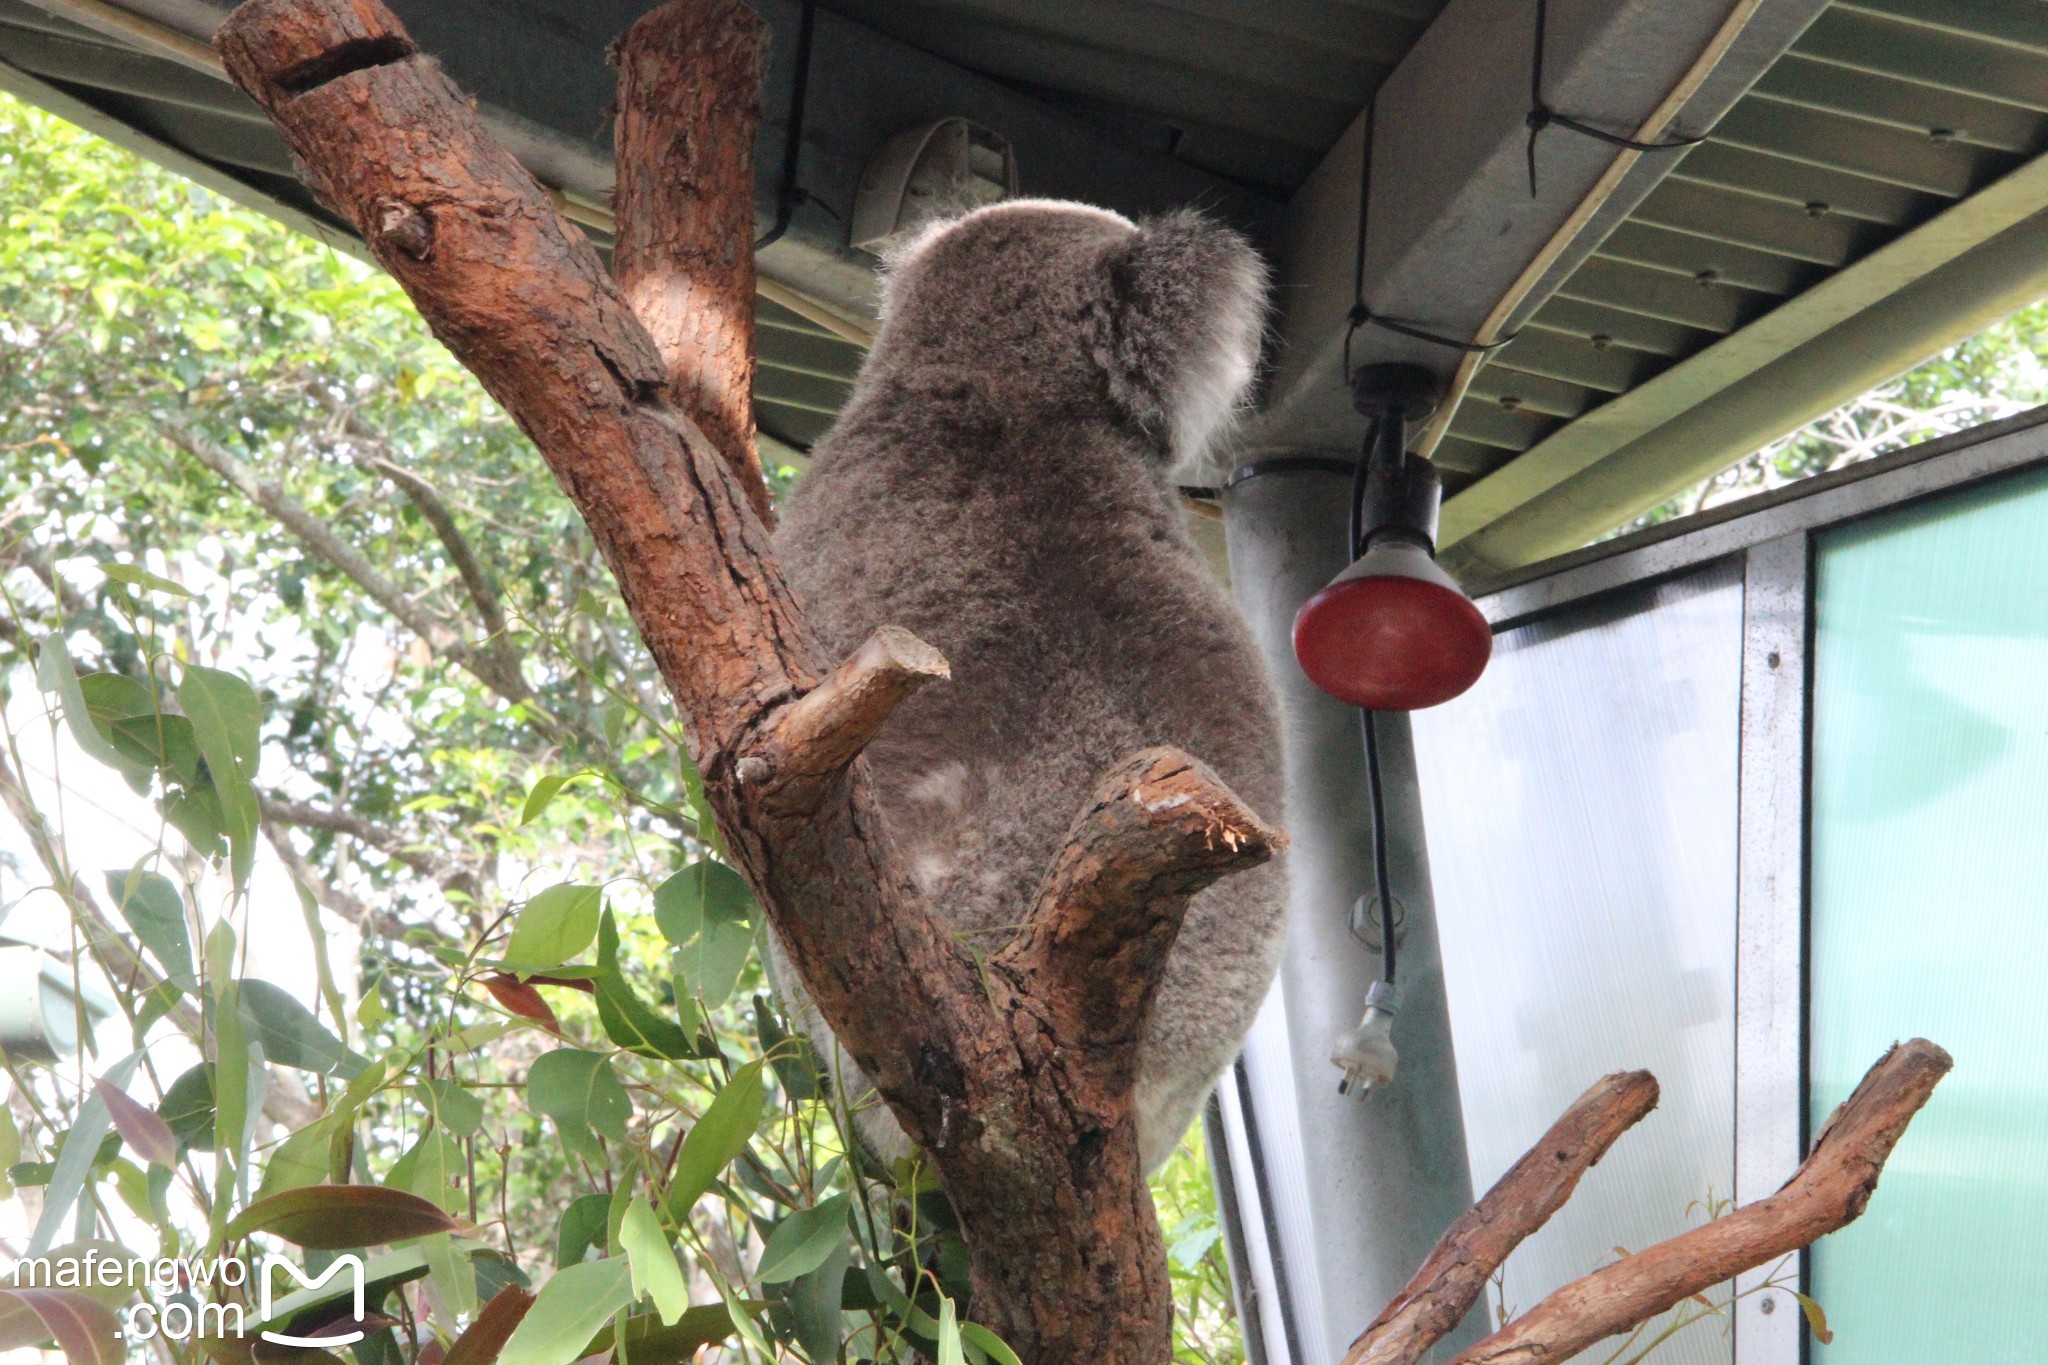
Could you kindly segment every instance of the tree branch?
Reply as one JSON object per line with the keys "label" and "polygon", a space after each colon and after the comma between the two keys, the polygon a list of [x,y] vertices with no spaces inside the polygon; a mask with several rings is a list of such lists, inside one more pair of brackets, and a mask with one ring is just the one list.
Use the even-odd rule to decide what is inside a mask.
{"label": "tree branch", "polygon": [[1470,1211],[1452,1224],[1418,1272],[1347,1351],[1342,1365],[1411,1365],[1462,1321],[1509,1253],[1565,1205],[1585,1172],[1603,1157],[1614,1141],[1657,1106],[1659,1085],[1647,1071],[1610,1074],[1588,1090]]}
{"label": "tree branch", "polygon": [[170,441],[223,479],[284,526],[309,549],[351,579],[372,599],[437,652],[460,666],[511,702],[531,701],[531,693],[515,669],[508,674],[499,668],[496,660],[470,647],[448,624],[419,606],[341,536],[273,481],[260,478],[253,469],[196,428],[174,416],[160,413],[157,418]]}
{"label": "tree branch", "polygon": [[381,825],[350,813],[315,806],[266,792],[259,798],[264,819],[297,827],[347,835],[405,865],[414,872],[433,881],[444,890],[460,892],[474,900],[481,899],[482,891],[477,874]]}
{"label": "tree branch", "polygon": [[755,366],[754,147],[768,27],[742,0],[673,0],[639,19],[611,52],[620,75],[614,140],[617,164],[636,170],[618,178],[612,267],[626,300],[651,335],[666,366],[670,399],[691,418],[732,469],[757,517],[772,527],[773,511],[756,444],[751,394]]}
{"label": "tree branch", "polygon": [[500,677],[519,677],[519,655],[511,640],[502,601],[444,501],[430,482],[387,457],[369,456],[365,462],[393,481],[414,505],[442,543],[486,629],[493,665]]}
{"label": "tree branch", "polygon": [[280,822],[271,818],[267,809],[260,823],[266,839],[289,873],[302,884],[318,903],[363,930],[393,941],[403,942],[410,927],[395,915],[374,909],[339,886],[327,881],[292,844]]}
{"label": "tree branch", "polygon": [[1826,1123],[1806,1160],[1779,1192],[1565,1285],[1510,1324],[1458,1356],[1452,1365],[1519,1365],[1566,1360],[1589,1345],[1630,1328],[1715,1285],[1805,1247],[1857,1218],[1867,1205],[1895,1143],[1954,1062],[1943,1049],[1921,1038],[1890,1048]]}
{"label": "tree branch", "polygon": [[769,789],[765,798],[795,813],[815,806],[878,732],[895,709],[929,682],[950,678],[950,669],[940,652],[900,627],[885,626],[872,635],[816,688],[782,712],[764,745],[740,761],[736,771],[741,781]]}
{"label": "tree branch", "polygon": [[1063,1045],[1097,1053],[1103,1082],[1127,1089],[1152,1001],[1191,897],[1225,874],[1263,864],[1286,843],[1282,833],[1262,823],[1209,768],[1177,749],[1154,747],[1127,759],[1101,778],[1044,877],[1027,927],[993,964],[1017,980],[1021,992],[1044,1008]]}

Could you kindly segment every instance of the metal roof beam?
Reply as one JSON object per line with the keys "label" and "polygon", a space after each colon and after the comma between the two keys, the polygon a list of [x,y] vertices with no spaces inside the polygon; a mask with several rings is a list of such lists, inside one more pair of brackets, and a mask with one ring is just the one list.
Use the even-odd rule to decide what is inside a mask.
{"label": "metal roof beam", "polygon": [[[798,186],[805,194],[784,237],[761,253],[762,273],[855,318],[872,315],[875,258],[845,245],[854,193],[871,154],[894,132],[943,117],[964,116],[1005,135],[1016,150],[1025,193],[1084,200],[1136,215],[1197,204],[1262,237],[1276,207],[1272,201],[1171,157],[1104,135],[1026,95],[819,8],[815,19]],[[606,46],[648,7],[646,0],[390,0],[415,37],[478,102],[494,134],[543,182],[567,193],[580,220],[602,226],[612,185],[611,117],[616,80],[603,59]],[[36,8],[128,45],[152,58],[222,78],[207,43],[234,0],[25,0]],[[772,32],[756,166],[756,216],[761,232],[773,222],[779,198],[801,12],[800,0],[753,0]]]}
{"label": "metal roof beam", "polygon": [[2048,155],[2036,159],[1790,300],[1755,322],[1572,423],[1444,504],[1440,536],[1447,558],[1468,574],[1491,576],[1581,547],[1594,537],[1877,385],[2048,292]]}
{"label": "metal roof beam", "polygon": [[[1490,329],[1504,334],[1536,308],[1670,170],[1671,156],[1630,153],[1557,127],[1541,133],[1538,149],[1538,196],[1531,198],[1526,160],[1535,7],[1531,0],[1452,0],[1378,92],[1365,297],[1376,313],[1461,340]],[[1699,134],[1712,125],[1824,7],[1823,0],[1550,0],[1544,97],[1553,109],[1630,136],[1659,119],[1673,134]],[[1352,305],[1365,119],[1354,122],[1288,207],[1278,237],[1280,346],[1265,406],[1245,434],[1249,450],[1348,449],[1361,436],[1342,373],[1347,314]],[[1353,338],[1352,363],[1399,360],[1423,364],[1448,380],[1461,359],[1456,351],[1369,326]]]}

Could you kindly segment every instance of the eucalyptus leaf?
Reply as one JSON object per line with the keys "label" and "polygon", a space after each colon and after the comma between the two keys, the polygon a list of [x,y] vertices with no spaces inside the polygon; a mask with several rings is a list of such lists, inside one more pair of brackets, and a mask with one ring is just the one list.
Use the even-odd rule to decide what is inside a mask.
{"label": "eucalyptus leaf", "polygon": [[579,1358],[593,1337],[634,1295],[629,1267],[622,1258],[581,1263],[559,1270],[544,1286],[499,1355],[498,1365],[568,1365]]}
{"label": "eucalyptus leaf", "polygon": [[602,913],[598,939],[598,975],[593,979],[597,1008],[607,1037],[616,1045],[642,1055],[668,1059],[682,1059],[695,1056],[695,1045],[679,1024],[660,1015],[637,996],[623,978],[618,966],[618,936],[613,914],[608,908]]}
{"label": "eucalyptus leaf", "polygon": [[[65,1217],[80,1197],[113,1121],[103,1095],[96,1089],[86,1094],[74,1121],[59,1147],[50,1180],[44,1191],[43,1206],[33,1230],[26,1255],[33,1257],[46,1252],[64,1226]],[[136,1051],[106,1070],[105,1079],[114,1087],[124,1087],[143,1056]]]}
{"label": "eucalyptus leaf", "polygon": [[126,923],[164,971],[166,979],[181,992],[196,994],[199,986],[194,968],[183,899],[175,883],[160,873],[144,871],[139,867],[125,871],[109,871],[104,874],[109,893]]}
{"label": "eucalyptus leaf", "polygon": [[79,748],[88,756],[128,776],[149,777],[149,769],[127,755],[94,724],[66,645],[62,632],[53,632],[42,640],[38,647],[37,680],[43,690],[58,695],[66,724]]}
{"label": "eucalyptus leaf", "polygon": [[220,807],[223,833],[230,844],[236,887],[245,883],[252,864],[259,809],[254,783],[259,757],[260,703],[251,685],[233,674],[196,665],[185,666],[177,693],[179,707],[191,722],[199,751],[205,760]]}
{"label": "eucalyptus leaf", "polygon": [[319,1022],[318,1018],[291,994],[270,982],[246,977],[237,983],[239,1006],[250,1023],[267,1059],[277,1064],[324,1075],[339,1075],[346,1079],[360,1073],[368,1064],[368,1060],[350,1052],[336,1035]]}
{"label": "eucalyptus leaf", "polygon": [[677,1158],[664,1204],[671,1220],[679,1223],[687,1219],[692,1206],[710,1189],[713,1181],[746,1147],[760,1123],[765,1103],[765,1084],[759,1059],[739,1067],[686,1137]]}
{"label": "eucalyptus leaf", "polygon": [[665,1326],[673,1326],[690,1306],[688,1287],[674,1252],[654,1212],[644,1199],[635,1196],[628,1205],[620,1226],[619,1242],[629,1261],[635,1294],[651,1298]]}
{"label": "eucalyptus leaf", "polygon": [[485,1109],[481,1099],[452,1079],[437,1078],[422,1082],[416,1089],[416,1094],[422,1106],[447,1130],[459,1136],[467,1137],[475,1135],[481,1127]]}
{"label": "eucalyptus leaf", "polygon": [[602,893],[599,887],[576,884],[561,884],[544,889],[529,899],[519,913],[503,959],[507,965],[522,971],[544,972],[571,960],[589,946],[598,933]]}
{"label": "eucalyptus leaf", "polygon": [[596,1133],[623,1143],[626,1139],[626,1122],[631,1113],[631,1103],[604,1055],[564,1047],[542,1055],[529,1068],[527,1083],[528,1100],[532,1109],[554,1119],[565,1144],[573,1152],[596,1161],[604,1160],[603,1150],[596,1140]]}
{"label": "eucalyptus leaf", "polygon": [[765,1284],[795,1279],[820,1267],[847,1242],[850,1195],[840,1194],[827,1199],[812,1208],[799,1210],[785,1217],[769,1237],[756,1272],[756,1277]]}
{"label": "eucalyptus leaf", "polygon": [[581,1196],[571,1201],[562,1214],[558,1227],[555,1260],[557,1268],[580,1263],[589,1249],[595,1245],[600,1251],[607,1250],[605,1241],[610,1197],[602,1192]]}

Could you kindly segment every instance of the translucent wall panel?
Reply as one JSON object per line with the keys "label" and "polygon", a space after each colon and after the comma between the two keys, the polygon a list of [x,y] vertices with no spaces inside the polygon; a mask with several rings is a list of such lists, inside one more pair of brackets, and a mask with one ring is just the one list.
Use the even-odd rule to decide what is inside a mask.
{"label": "translucent wall panel", "polygon": [[[1742,587],[1737,567],[1721,564],[1679,581],[1578,609],[1500,637],[1488,673],[1466,697],[1413,718],[1473,1179],[1484,1190],[1598,1077],[1620,1069],[1651,1068],[1663,1085],[1663,1103],[1587,1177],[1572,1203],[1508,1261],[1505,1289],[1510,1308],[1526,1308],[1558,1285],[1612,1260],[1616,1244],[1634,1249],[1684,1230],[1701,1216],[1695,1204],[1729,1195],[1733,1177],[1733,1044],[1738,736]],[[1718,1322],[1698,1324],[1656,1352],[1669,1365],[1726,1365],[1732,1353]],[[1602,1361],[1611,1346],[1580,1357]]]}
{"label": "translucent wall panel", "polygon": [[1951,1049],[1958,1065],[1903,1139],[1863,1220],[1815,1249],[1813,1290],[1829,1314],[1837,1342],[1816,1352],[1831,1365],[1884,1365],[1956,1360],[1996,1365],[2041,1361],[2048,1324],[2048,1014],[2041,997],[2048,970],[2048,479],[2031,476],[1832,532],[1819,542],[1814,706],[1810,1045],[1811,1119],[1817,1125],[1892,1040],[1922,1034]]}

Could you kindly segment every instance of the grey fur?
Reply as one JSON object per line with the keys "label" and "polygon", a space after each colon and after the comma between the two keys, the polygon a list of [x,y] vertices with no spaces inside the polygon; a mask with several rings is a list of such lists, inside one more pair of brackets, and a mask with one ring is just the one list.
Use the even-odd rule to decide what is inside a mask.
{"label": "grey fur", "polygon": [[[1016,200],[928,228],[894,255],[884,285],[883,325],[851,399],[786,508],[775,545],[828,650],[843,656],[884,623],[908,628],[946,654],[954,675],[905,704],[866,753],[882,805],[922,889],[977,952],[994,952],[1026,915],[1038,880],[1093,783],[1115,762],[1148,745],[1176,744],[1209,764],[1267,821],[1281,820],[1277,700],[1250,635],[1186,536],[1169,469],[1198,459],[1241,404],[1256,362],[1264,311],[1264,267],[1239,236],[1189,213],[1142,225],[1081,205]],[[1272,866],[1227,879],[1195,900],[1173,954],[1140,1059],[1137,1124],[1148,1170],[1169,1155],[1263,1002],[1278,958],[1285,900],[1283,873]],[[859,1116],[864,1139],[888,1159],[908,1154],[908,1141],[884,1108],[868,1103]],[[777,950],[775,974],[812,1037],[830,1037]],[[871,1088],[842,1054],[834,1057],[843,1092],[857,1103]]]}

